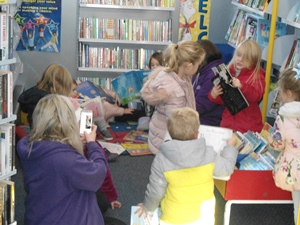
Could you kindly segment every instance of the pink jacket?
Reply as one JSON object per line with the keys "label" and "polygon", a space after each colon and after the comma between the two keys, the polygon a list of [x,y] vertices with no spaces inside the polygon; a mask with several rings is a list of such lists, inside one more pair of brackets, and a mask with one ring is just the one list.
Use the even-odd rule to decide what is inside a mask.
{"label": "pink jacket", "polygon": [[[124,108],[119,106],[116,104],[112,104],[106,101],[104,101],[103,104],[105,115],[105,119],[107,122],[110,118],[114,117],[121,116],[124,114]],[[104,89],[106,93],[110,95],[115,99],[117,99],[117,93],[111,90]]]}
{"label": "pink jacket", "polygon": [[145,83],[141,91],[141,95],[144,100],[150,105],[155,106],[155,110],[153,115],[151,118],[149,126],[149,135],[148,140],[149,148],[153,154],[159,153],[159,146],[163,141],[167,132],[167,120],[173,109],[181,107],[190,107],[195,109],[195,99],[191,79],[187,78],[183,80],[179,78],[177,74],[173,72],[165,72],[161,66],[150,73],[149,80]]}
{"label": "pink jacket", "polygon": [[274,130],[272,133],[272,139],[270,144],[271,148],[281,151],[277,159],[274,167],[273,174],[275,180],[275,184],[279,187],[285,190],[292,191],[300,191],[300,102],[290,102],[284,104],[280,109],[274,125]]}

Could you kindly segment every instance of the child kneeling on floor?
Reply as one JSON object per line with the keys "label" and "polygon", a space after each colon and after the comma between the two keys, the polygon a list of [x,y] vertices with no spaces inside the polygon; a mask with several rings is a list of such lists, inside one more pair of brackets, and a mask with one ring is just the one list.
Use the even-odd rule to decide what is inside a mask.
{"label": "child kneeling on floor", "polygon": [[236,140],[234,136],[228,140],[226,145],[220,154],[216,153],[211,146],[207,146],[204,138],[198,138],[198,132],[200,124],[198,112],[188,107],[174,109],[167,122],[167,129],[172,139],[161,144],[160,151],[155,157],[151,167],[151,172],[143,203],[139,204],[140,208],[135,212],[141,216],[148,211],[153,212],[160,204],[162,213],[160,220],[161,225],[179,224],[198,225],[214,225],[215,200],[214,193],[214,183],[213,176],[227,176],[233,173],[238,153],[237,149],[235,148]]}

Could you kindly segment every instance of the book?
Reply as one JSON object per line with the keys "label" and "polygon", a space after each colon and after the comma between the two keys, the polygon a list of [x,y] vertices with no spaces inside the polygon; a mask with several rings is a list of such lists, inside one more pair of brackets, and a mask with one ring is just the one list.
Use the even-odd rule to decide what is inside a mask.
{"label": "book", "polygon": [[[266,46],[267,47],[269,43],[270,29],[270,20],[261,18],[259,18],[258,21],[257,37],[256,41],[260,46],[262,50],[264,50]],[[276,39],[277,38],[283,36],[287,34],[287,27],[286,23],[276,21],[276,33],[274,38]]]}
{"label": "book", "polygon": [[133,130],[128,133],[128,134],[123,137],[124,140],[128,141],[143,142],[147,143],[148,141],[148,133],[144,132],[140,130]]}
{"label": "book", "polygon": [[122,147],[132,156],[148,155],[153,153],[149,150],[148,145],[149,144],[144,143],[121,143]]}
{"label": "book", "polygon": [[233,135],[233,130],[226,128],[212,126],[206,125],[200,125],[199,130],[198,138],[204,138],[206,142],[206,145],[214,147],[213,148],[215,152],[220,153],[227,144],[227,140],[231,138]]}
{"label": "book", "polygon": [[7,221],[9,225],[13,224],[15,221],[15,184],[13,181],[7,180],[1,180],[0,183],[6,184],[7,189],[5,190],[7,191],[6,198],[7,216]]}
{"label": "book", "polygon": [[91,99],[96,97],[99,96],[103,98],[105,98],[105,100],[112,104],[114,104],[116,103],[115,99],[104,91],[100,86],[96,86],[95,84],[90,81],[87,80],[87,81],[80,82],[77,87],[77,91],[79,94],[79,98],[85,99],[87,98],[91,98]]}
{"label": "book", "polygon": [[229,71],[226,67],[225,64],[222,64],[212,68],[213,72],[214,72],[215,76],[212,80],[213,84],[215,85],[220,84],[223,90],[223,94],[220,96],[231,114],[234,115],[241,111],[249,106],[248,102],[242,93],[239,88],[236,88],[232,86],[232,76]]}
{"label": "book", "polygon": [[239,162],[239,169],[242,170],[271,170],[272,168],[262,160],[260,155],[258,155],[253,152]]}
{"label": "book", "polygon": [[109,143],[111,142],[98,141],[101,145],[104,149],[105,148],[112,153],[116,153],[120,155],[122,153],[127,150],[121,145],[119,144]]}
{"label": "book", "polygon": [[139,99],[140,97],[140,91],[143,85],[143,79],[150,74],[151,70],[131,70],[133,71],[126,72],[120,75],[112,80],[112,85],[114,89],[118,95],[121,101],[121,104],[124,105],[128,104],[130,102],[135,99]]}
{"label": "book", "polygon": [[148,212],[147,215],[145,215],[143,214],[140,218],[136,212],[139,208],[139,206],[131,206],[131,212],[130,221],[130,225],[159,225],[159,219],[161,215],[161,211],[158,207],[154,212]]}
{"label": "book", "polygon": [[6,203],[7,199],[7,184],[3,183],[0,182],[0,212],[1,218],[0,223],[3,224],[7,224],[7,201]]}

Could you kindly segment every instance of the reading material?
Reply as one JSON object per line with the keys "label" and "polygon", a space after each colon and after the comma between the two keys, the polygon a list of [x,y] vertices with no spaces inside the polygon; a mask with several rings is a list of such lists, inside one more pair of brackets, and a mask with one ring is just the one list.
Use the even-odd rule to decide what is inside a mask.
{"label": "reading material", "polygon": [[157,209],[153,212],[148,212],[147,216],[145,215],[143,215],[140,217],[137,216],[139,215],[134,213],[139,209],[139,206],[132,206],[131,209],[131,214],[130,225],[159,225],[159,218],[161,214],[161,213],[160,209]]}
{"label": "reading material", "polygon": [[232,76],[229,71],[226,67],[225,64],[222,64],[212,68],[213,72],[215,73],[215,77],[212,80],[213,84],[215,85],[220,84],[223,90],[223,95],[222,93],[221,97],[224,103],[232,115],[234,115],[239,112],[248,107],[249,105],[246,99],[242,93],[239,88],[236,88],[232,86]]}
{"label": "reading material", "polygon": [[145,143],[141,144],[127,143],[121,143],[121,144],[127,151],[131,156],[136,156],[152,154],[153,153],[149,150],[148,146],[149,145]]}

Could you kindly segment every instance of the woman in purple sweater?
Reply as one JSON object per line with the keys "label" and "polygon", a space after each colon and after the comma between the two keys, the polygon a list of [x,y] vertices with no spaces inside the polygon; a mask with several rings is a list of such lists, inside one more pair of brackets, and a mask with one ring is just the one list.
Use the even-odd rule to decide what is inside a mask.
{"label": "woman in purple sweater", "polygon": [[205,57],[200,67],[199,68],[199,72],[194,76],[192,80],[196,103],[196,109],[198,112],[200,117],[200,121],[201,125],[220,126],[220,122],[222,117],[222,114],[225,108],[223,105],[219,105],[212,102],[208,99],[208,94],[213,87],[212,78],[215,76],[212,68],[223,63],[222,56],[221,52],[217,48],[211,41],[207,40],[197,40],[198,44],[204,49],[205,53]]}
{"label": "woman in purple sweater", "polygon": [[[98,206],[95,192],[99,189],[106,175],[107,169],[107,161],[99,145],[95,142],[96,134],[96,128],[95,124],[90,134],[85,133],[81,138],[79,135],[79,131],[75,117],[73,105],[68,98],[61,95],[49,94],[39,101],[33,113],[33,126],[30,134],[21,139],[17,145],[17,151],[20,158],[24,174],[25,188],[27,194],[25,202],[25,224],[30,225],[35,225],[39,224],[48,225],[64,225],[68,224],[87,225],[104,225],[103,217]],[[87,152],[87,159],[83,154],[83,148],[82,141],[86,142]]]}

